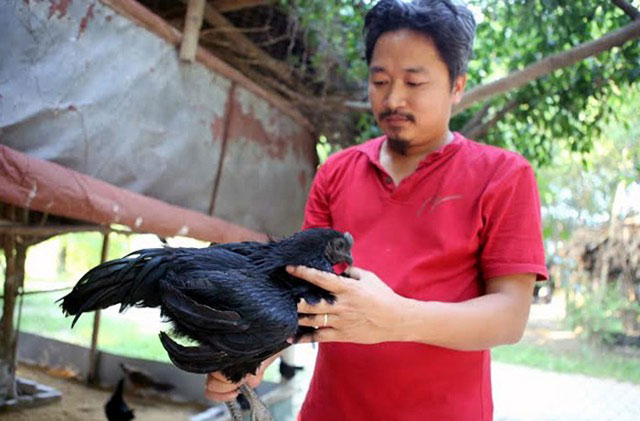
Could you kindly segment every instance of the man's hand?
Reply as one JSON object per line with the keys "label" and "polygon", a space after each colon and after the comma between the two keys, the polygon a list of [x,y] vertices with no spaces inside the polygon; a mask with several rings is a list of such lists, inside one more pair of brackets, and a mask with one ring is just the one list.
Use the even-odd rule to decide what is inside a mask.
{"label": "man's hand", "polygon": [[405,341],[423,343],[463,351],[488,349],[495,346],[516,343],[522,336],[528,317],[533,287],[537,275],[529,273],[515,274],[486,280],[486,294],[461,302],[422,301],[399,296],[374,274],[359,268],[350,268],[346,273],[350,278],[340,277],[333,274],[303,267],[287,267],[290,273],[333,293],[337,298],[336,304],[331,305],[323,301],[315,305],[302,302],[298,305],[299,325],[317,327],[314,333],[303,336],[298,342],[321,342],[330,341],[369,344],[387,341]]}
{"label": "man's hand", "polygon": [[373,273],[356,267],[350,267],[345,273],[349,278],[302,266],[286,267],[289,273],[331,292],[338,298],[333,305],[323,301],[315,305],[310,305],[303,301],[298,305],[299,325],[304,326],[317,327],[314,333],[299,338],[298,343],[331,341],[336,342],[350,342],[364,344],[370,344],[394,340],[394,328],[402,317],[402,304],[405,299],[397,294]]}
{"label": "man's hand", "polygon": [[245,383],[252,388],[254,388],[258,386],[262,380],[266,368],[278,358],[281,353],[278,353],[264,361],[258,369],[255,375],[248,374],[240,383],[233,383],[226,378],[221,372],[207,373],[205,394],[208,399],[219,402],[226,402],[235,399],[239,393],[238,388]]}

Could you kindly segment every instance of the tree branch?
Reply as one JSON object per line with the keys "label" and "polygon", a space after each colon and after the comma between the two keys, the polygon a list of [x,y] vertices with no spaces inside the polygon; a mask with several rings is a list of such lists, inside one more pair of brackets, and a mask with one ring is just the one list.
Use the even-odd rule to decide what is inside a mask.
{"label": "tree branch", "polygon": [[[483,111],[489,107],[489,103],[469,121],[459,132],[465,135],[465,137],[478,140],[482,139],[493,126],[494,126],[506,115],[513,110],[524,104],[524,102],[519,102],[514,99],[510,101],[497,113],[488,121],[481,124],[482,118],[483,120],[487,113]],[[601,77],[596,79],[594,84],[596,91],[603,87],[608,80],[605,78]],[[526,102],[532,110],[542,98],[539,96],[536,98]]]}
{"label": "tree branch", "polygon": [[471,130],[475,127],[481,124],[484,119],[487,115],[490,109],[491,105],[488,101],[480,111],[479,111],[470,119],[466,123],[459,131],[464,134]]}
{"label": "tree branch", "polygon": [[640,19],[640,11],[631,4],[624,0],[612,0],[612,4],[613,3],[620,8],[630,17],[635,20]]}
{"label": "tree branch", "polygon": [[511,111],[521,105],[516,99],[513,99],[510,101],[488,121],[482,124],[478,125],[474,127],[470,127],[467,131],[462,131],[462,133],[465,137],[473,139],[479,139],[485,136],[489,129],[494,126],[507,114]]}
{"label": "tree branch", "polygon": [[530,65],[523,69],[491,83],[475,87],[467,92],[458,106],[454,108],[454,115],[468,108],[474,103],[491,98],[497,95],[517,88],[559,69],[568,67],[586,58],[591,57],[632,40],[640,37],[640,20],[636,20],[618,30],[613,31],[596,40],[584,43],[567,51],[552,55]]}

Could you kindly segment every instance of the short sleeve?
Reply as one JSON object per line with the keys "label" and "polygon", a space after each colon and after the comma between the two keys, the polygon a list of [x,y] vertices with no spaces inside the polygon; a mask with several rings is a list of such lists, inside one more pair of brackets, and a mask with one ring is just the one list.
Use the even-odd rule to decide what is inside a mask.
{"label": "short sleeve", "polygon": [[482,199],[482,208],[483,228],[480,236],[481,246],[481,263],[482,275],[485,280],[497,277],[521,273],[533,273],[537,275],[537,280],[549,279],[545,262],[539,195],[534,173],[530,165],[526,161],[510,171],[497,171],[498,176],[488,184]]}
{"label": "short sleeve", "polygon": [[302,229],[321,227],[326,228],[332,226],[332,222],[326,183],[326,165],[321,165],[314,178],[306,204],[303,224]]}

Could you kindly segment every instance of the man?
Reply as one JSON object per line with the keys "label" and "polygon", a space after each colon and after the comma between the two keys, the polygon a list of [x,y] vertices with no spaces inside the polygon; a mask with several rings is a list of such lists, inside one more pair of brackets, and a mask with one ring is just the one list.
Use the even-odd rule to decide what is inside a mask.
{"label": "man", "polygon": [[[301,340],[321,342],[314,376],[299,418],[303,420],[491,420],[493,412],[490,376],[490,347],[517,342],[522,336],[528,316],[534,281],[547,278],[541,234],[540,208],[534,175],[528,163],[515,153],[476,143],[448,130],[452,107],[460,101],[466,84],[466,67],[476,27],[470,10],[446,0],[381,0],[365,17],[366,58],[369,65],[369,100],[384,136],[333,155],[318,171],[307,203],[304,228],[326,226],[351,233],[355,239],[353,251],[355,265],[342,277],[302,267],[288,268],[292,274],[334,292],[337,303],[299,304],[300,325],[318,327],[314,334]],[[220,382],[211,381],[210,396],[225,390]]]}

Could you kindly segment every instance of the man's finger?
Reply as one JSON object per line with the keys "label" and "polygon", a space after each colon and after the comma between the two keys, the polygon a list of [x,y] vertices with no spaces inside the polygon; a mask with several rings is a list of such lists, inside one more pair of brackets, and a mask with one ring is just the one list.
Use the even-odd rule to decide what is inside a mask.
{"label": "man's finger", "polygon": [[297,306],[298,313],[305,314],[322,314],[335,312],[337,303],[335,304],[330,304],[326,301],[322,300],[316,304],[310,304],[304,299],[299,302]]}
{"label": "man's finger", "polygon": [[232,383],[227,380],[221,380],[217,378],[221,373],[208,373],[205,385],[205,392],[208,399],[214,400],[220,402],[231,400],[237,396],[238,392],[239,383]]}
{"label": "man's finger", "polygon": [[205,389],[205,395],[207,399],[218,402],[228,402],[238,397],[239,391],[236,391],[228,393],[220,393],[212,392],[207,389],[206,391]]}
{"label": "man's finger", "polygon": [[348,276],[350,278],[356,280],[360,280],[367,271],[358,267],[350,266],[345,270],[344,274]]}
{"label": "man's finger", "polygon": [[299,326],[304,326],[313,327],[324,328],[332,326],[332,322],[336,321],[336,316],[326,313],[322,314],[300,314],[298,320]]}
{"label": "man's finger", "polygon": [[330,273],[303,266],[287,266],[287,272],[296,277],[300,278],[320,287],[330,292],[338,293],[345,290],[345,286],[346,278]]}
{"label": "man's finger", "polygon": [[248,375],[246,378],[246,382],[248,386],[252,388],[256,388],[261,382],[263,377],[263,372],[258,373],[260,374],[254,375]]}
{"label": "man's finger", "polygon": [[303,335],[296,340],[295,343],[303,343],[326,342],[334,341],[337,334],[337,330],[329,327],[329,328],[318,329],[311,333]]}
{"label": "man's finger", "polygon": [[207,381],[212,380],[214,380],[222,383],[235,384],[225,377],[222,373],[218,371],[218,372],[207,373]]}

